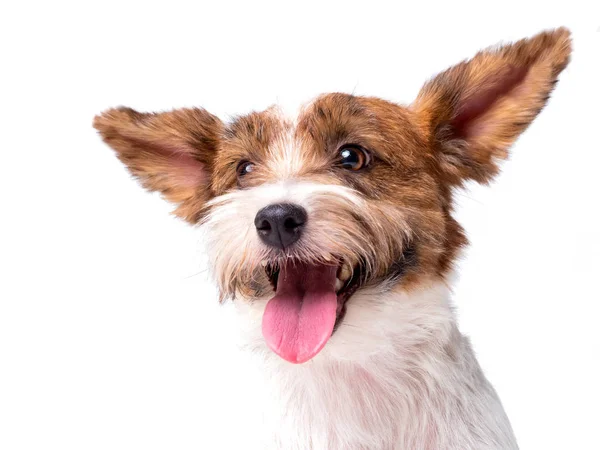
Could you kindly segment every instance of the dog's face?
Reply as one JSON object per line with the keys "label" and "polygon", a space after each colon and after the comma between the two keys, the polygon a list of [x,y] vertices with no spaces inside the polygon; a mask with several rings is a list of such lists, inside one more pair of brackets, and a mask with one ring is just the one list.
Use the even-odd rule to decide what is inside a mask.
{"label": "dog's face", "polygon": [[262,331],[269,347],[289,362],[305,362],[316,355],[341,323],[354,295],[366,289],[410,289],[427,279],[445,276],[465,238],[461,228],[452,217],[452,190],[467,180],[486,182],[497,173],[497,162],[545,104],[559,73],[567,64],[570,51],[568,31],[561,29],[494,50],[485,51],[428,81],[412,106],[404,107],[379,99],[340,94],[326,94],[305,105],[295,117],[288,117],[275,107],[224,123],[203,109],[183,109],[157,114],[142,114],[126,108],[110,110],[96,118],[95,126],[146,188],[162,192],[166,198],[178,205],[175,213],[192,223],[201,224],[206,232],[213,272],[223,298],[263,303]]}

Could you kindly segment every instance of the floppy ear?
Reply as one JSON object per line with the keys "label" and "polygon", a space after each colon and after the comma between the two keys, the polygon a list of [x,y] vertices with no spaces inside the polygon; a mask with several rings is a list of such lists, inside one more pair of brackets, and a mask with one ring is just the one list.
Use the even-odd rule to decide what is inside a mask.
{"label": "floppy ear", "polygon": [[529,39],[524,39],[512,44],[482,51],[470,60],[461,63],[440,74],[425,84],[412,106],[435,151],[441,174],[452,184],[459,185],[469,178],[483,183],[487,182],[498,172],[497,159],[506,158],[508,149],[533,120],[545,105],[560,73],[568,65],[571,48],[569,31],[563,27],[555,30],[541,33]]}
{"label": "floppy ear", "polygon": [[95,118],[93,125],[99,132],[105,142],[115,150],[119,158],[147,190],[161,192],[165,198],[177,205],[176,215],[192,223],[196,223],[201,217],[204,203],[211,198],[210,174],[213,160],[217,152],[222,125],[220,120],[203,109],[181,109],[160,113],[140,113],[129,108],[109,109]]}

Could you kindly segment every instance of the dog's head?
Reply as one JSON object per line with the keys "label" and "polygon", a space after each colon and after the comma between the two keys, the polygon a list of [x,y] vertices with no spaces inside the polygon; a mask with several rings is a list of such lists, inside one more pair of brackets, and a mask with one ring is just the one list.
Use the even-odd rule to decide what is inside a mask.
{"label": "dog's head", "polygon": [[96,118],[94,126],[145,188],[158,192],[177,205],[176,215],[205,228],[213,272],[223,298],[235,298],[263,305],[262,332],[270,348],[290,362],[306,362],[318,353],[353,305],[352,296],[365,290],[409,289],[432,277],[444,278],[465,239],[461,228],[452,217],[452,190],[469,180],[487,183],[498,171],[497,161],[506,157],[508,148],[541,110],[570,55],[569,32],[563,28],[478,54],[472,59],[453,67],[427,82],[412,105],[405,107],[379,99],[342,94],[324,94],[302,108],[296,117],[286,117],[277,107],[240,117],[227,124],[202,109],[183,109],[149,115],[126,108],[111,109]]}

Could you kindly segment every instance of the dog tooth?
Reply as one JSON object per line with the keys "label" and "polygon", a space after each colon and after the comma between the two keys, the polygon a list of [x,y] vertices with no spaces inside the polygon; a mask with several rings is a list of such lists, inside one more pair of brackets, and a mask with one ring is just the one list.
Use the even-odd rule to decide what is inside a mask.
{"label": "dog tooth", "polygon": [[344,284],[344,282],[339,279],[336,278],[335,289],[336,292],[340,291],[342,288]]}
{"label": "dog tooth", "polygon": [[262,260],[261,263],[262,266],[265,267],[267,266],[268,262],[268,260]]}
{"label": "dog tooth", "polygon": [[330,254],[327,253],[323,255],[323,257],[326,261],[330,262],[332,258]]}
{"label": "dog tooth", "polygon": [[348,264],[344,264],[341,269],[340,274],[340,278],[343,282],[344,281],[348,280],[351,276],[352,275],[352,271],[349,265]]}

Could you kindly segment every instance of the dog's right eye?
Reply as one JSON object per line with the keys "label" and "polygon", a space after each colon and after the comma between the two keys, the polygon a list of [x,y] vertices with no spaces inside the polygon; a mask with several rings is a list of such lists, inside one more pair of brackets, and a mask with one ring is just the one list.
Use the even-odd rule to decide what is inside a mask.
{"label": "dog's right eye", "polygon": [[241,161],[238,165],[236,170],[238,178],[240,178],[252,172],[254,168],[254,164],[249,161]]}

